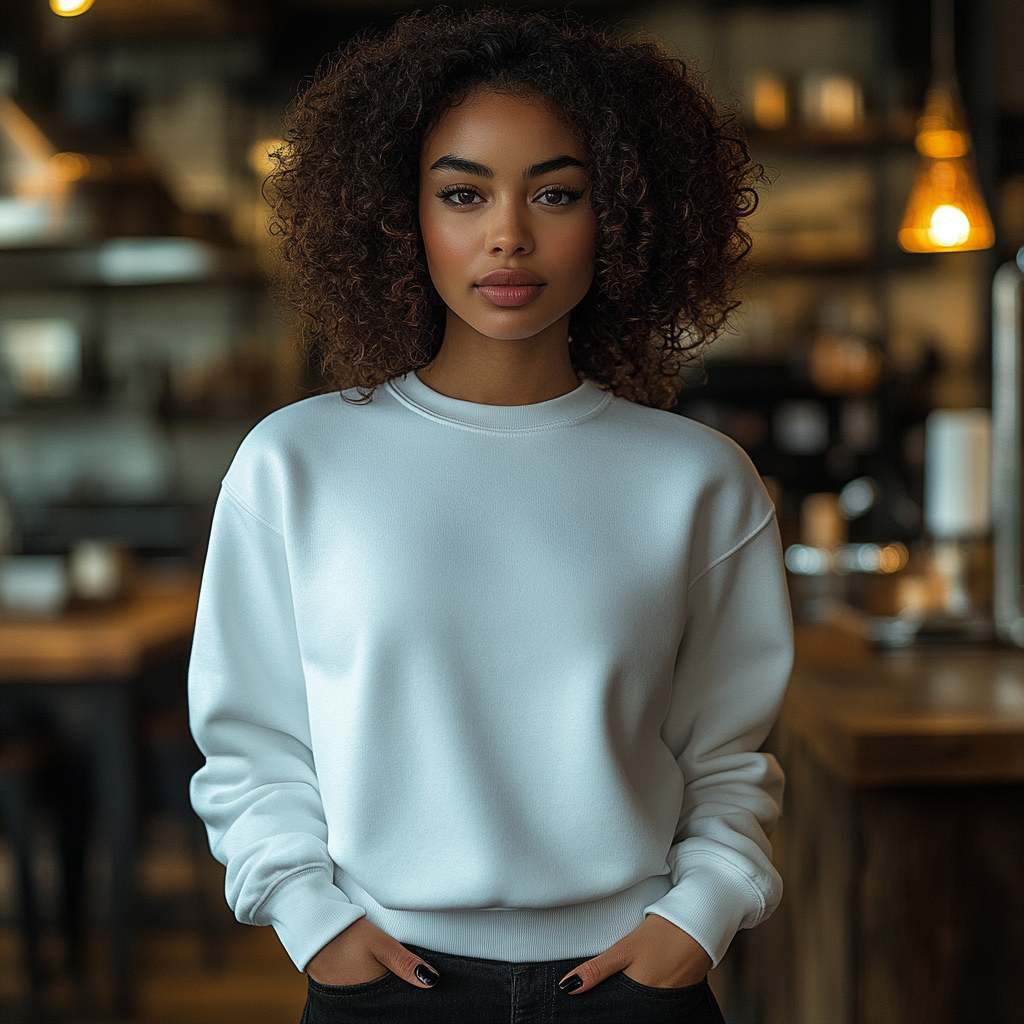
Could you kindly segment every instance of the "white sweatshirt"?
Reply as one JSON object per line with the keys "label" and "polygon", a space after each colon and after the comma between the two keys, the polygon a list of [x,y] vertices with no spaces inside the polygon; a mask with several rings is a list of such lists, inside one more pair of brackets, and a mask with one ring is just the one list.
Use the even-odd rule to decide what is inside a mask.
{"label": "white sweatshirt", "polygon": [[192,799],[226,872],[227,899],[241,922],[273,925],[298,968],[361,915],[402,942],[455,954],[519,962],[594,956],[655,912],[690,933],[718,963],[737,929],[754,926],[771,913],[782,891],[767,841],[779,813],[783,777],[773,757],[757,752],[777,713],[791,666],[791,622],[773,508],[747,456],[727,438],[693,421],[616,398],[588,381],[559,399],[523,406],[488,406],[444,397],[410,374],[379,388],[368,404],[347,404],[338,393],[304,400],[268,416],[243,442],[223,482],[204,572],[190,673],[193,732],[207,760],[192,782]]}

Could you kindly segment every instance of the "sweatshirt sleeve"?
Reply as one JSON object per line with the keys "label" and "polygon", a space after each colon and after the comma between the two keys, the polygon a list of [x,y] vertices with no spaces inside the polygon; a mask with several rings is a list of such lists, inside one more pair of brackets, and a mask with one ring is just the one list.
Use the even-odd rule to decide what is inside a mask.
{"label": "sweatshirt sleeve", "polygon": [[291,959],[301,971],[319,949],[365,913],[334,884],[333,863],[327,848],[327,828],[312,754],[303,671],[299,652],[284,541],[280,533],[249,510],[225,486],[216,506],[201,590],[189,675],[190,715],[194,737],[207,762],[192,779],[191,793],[194,810],[205,821],[213,854],[226,868],[225,895],[237,918],[244,923],[274,926]]}
{"label": "sweatshirt sleeve", "polygon": [[792,627],[779,535],[772,512],[746,539],[701,571],[689,584],[687,620],[675,667],[673,697],[662,735],[679,762],[684,780],[684,796],[676,834],[668,858],[673,888],[644,912],[660,915],[690,934],[705,948],[717,966],[738,929],[753,927],[772,913],[781,898],[782,882],[771,863],[770,837],[781,810],[783,775],[773,756],[758,752],[778,712],[792,666]]}

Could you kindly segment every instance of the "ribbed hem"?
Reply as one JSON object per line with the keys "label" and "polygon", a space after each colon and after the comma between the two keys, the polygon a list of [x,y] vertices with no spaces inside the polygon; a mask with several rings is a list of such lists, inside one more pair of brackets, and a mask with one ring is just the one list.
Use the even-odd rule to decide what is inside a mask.
{"label": "ribbed hem", "polygon": [[365,908],[368,920],[401,942],[451,954],[520,963],[595,956],[636,927],[644,920],[644,907],[667,892],[671,883],[668,875],[651,877],[617,894],[595,901],[543,909],[497,909],[446,911],[399,911],[383,907],[339,868],[334,878],[354,902]]}
{"label": "ribbed hem", "polygon": [[413,372],[389,381],[386,387],[397,399],[417,413],[458,428],[481,431],[518,432],[559,428],[575,425],[600,413],[612,401],[612,395],[603,391],[586,378],[574,391],[547,401],[524,405],[502,406],[480,404],[451,398],[433,390]]}
{"label": "ribbed hem", "polygon": [[679,882],[657,901],[645,907],[644,912],[661,916],[685,931],[706,950],[716,967],[724,956],[735,934],[745,922],[756,924],[763,914],[763,903],[754,885],[715,857],[694,858],[684,871]]}
{"label": "ribbed hem", "polygon": [[355,921],[364,916],[363,908],[352,903],[343,892],[334,885],[322,866],[293,874],[276,887],[256,916],[272,924],[283,946],[297,968],[302,972],[310,959],[332,939]]}

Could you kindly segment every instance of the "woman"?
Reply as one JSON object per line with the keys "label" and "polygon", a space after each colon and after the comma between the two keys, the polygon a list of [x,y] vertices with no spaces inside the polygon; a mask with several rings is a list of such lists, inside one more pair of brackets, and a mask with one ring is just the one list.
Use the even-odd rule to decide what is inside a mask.
{"label": "woman", "polygon": [[739,219],[752,208],[756,168],[693,74],[651,42],[623,42],[574,24],[488,11],[405,17],[387,36],[356,42],[323,69],[290,114],[289,145],[273,183],[292,297],[311,326],[311,346],[338,390],[288,406],[264,420],[243,443],[223,483],[205,570],[189,681],[195,736],[208,761],[193,781],[193,802],[227,871],[227,897],[240,921],[273,925],[296,966],[310,976],[305,1021],[721,1021],[705,977],[739,929],[763,921],[781,896],[768,842],[781,802],[782,775],[772,757],[756,752],[776,715],[791,664],[791,628],[773,509],[747,457],[725,437],[671,413],[680,367],[723,328],[739,263],[750,246]]}

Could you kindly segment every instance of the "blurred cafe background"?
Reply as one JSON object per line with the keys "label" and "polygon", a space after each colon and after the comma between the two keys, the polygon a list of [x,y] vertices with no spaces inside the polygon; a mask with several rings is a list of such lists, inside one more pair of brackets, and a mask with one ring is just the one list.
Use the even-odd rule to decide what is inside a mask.
{"label": "blurred cafe background", "polygon": [[[712,979],[729,1024],[996,1024],[1024,1021],[1024,605],[1021,586],[1021,316],[1024,273],[1024,0],[689,0],[578,0],[573,10],[628,32],[652,31],[706,72],[718,99],[733,106],[773,183],[749,222],[756,260],[734,326],[687,375],[677,410],[731,435],[753,458],[779,511],[797,627],[797,662],[786,707],[768,743],[788,772],[786,813],[773,841],[787,896],[772,920],[738,939]],[[305,986],[269,930],[237,925],[222,899],[223,876],[188,805],[187,782],[198,763],[185,712],[185,667],[209,517],[221,477],[242,437],[259,418],[319,386],[273,296],[274,256],[261,189],[289,102],[326,51],[412,7],[399,0],[0,0],[0,1021],[277,1022],[299,1019]]]}

